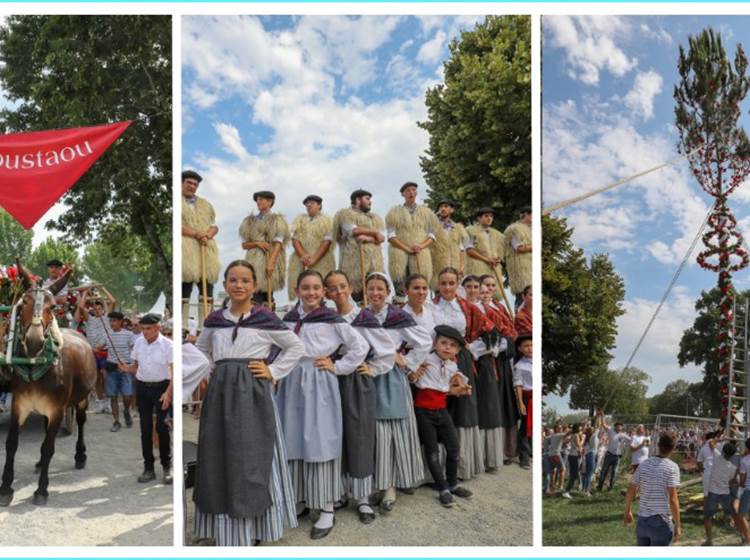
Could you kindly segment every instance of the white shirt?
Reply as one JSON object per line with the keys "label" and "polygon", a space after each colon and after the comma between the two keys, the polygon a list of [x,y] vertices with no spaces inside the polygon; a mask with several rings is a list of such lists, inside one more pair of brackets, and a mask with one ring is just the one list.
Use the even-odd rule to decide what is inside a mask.
{"label": "white shirt", "polygon": [[700,450],[697,458],[697,462],[703,463],[704,473],[708,472],[709,474],[713,464],[714,454],[708,443],[704,443]]}
{"label": "white shirt", "polygon": [[190,401],[193,392],[197,388],[201,381],[208,378],[210,374],[210,362],[206,356],[191,343],[184,343],[182,346],[182,388],[183,402]]}
{"label": "white shirt", "polygon": [[[739,468],[740,474],[750,475],[750,455],[745,455],[740,462],[740,470]],[[750,489],[750,476],[746,476],[744,488]]]}
{"label": "white shirt", "polygon": [[[396,329],[386,329],[386,331],[392,339],[397,349],[401,348],[402,344],[405,342],[410,350],[404,357],[407,369],[410,371],[415,371],[422,364],[432,348],[432,337],[425,329],[418,325],[411,327]],[[388,307],[384,306],[378,313],[371,309],[382,325],[387,317]]]}
{"label": "white shirt", "polygon": [[435,333],[434,329],[437,324],[435,314],[435,305],[429,301],[425,301],[423,305],[422,314],[417,314],[411,306],[407,303],[404,305],[403,310],[404,311],[414,318],[418,325],[419,325],[435,339]]}
{"label": "white shirt", "polygon": [[450,381],[456,374],[460,375],[464,382],[468,382],[468,378],[461,372],[459,372],[455,362],[441,359],[436,353],[431,352],[424,362],[427,366],[426,373],[415,382],[416,387],[420,389],[430,389],[446,393],[448,393],[450,386]]}
{"label": "white shirt", "polygon": [[622,455],[622,445],[630,440],[630,439],[625,433],[621,432],[619,433],[615,432],[614,428],[610,428],[608,432],[608,436],[607,451],[613,454],[618,455]]}
{"label": "white shirt", "polygon": [[[356,332],[362,337],[369,346],[373,356],[367,362],[370,367],[373,376],[383,375],[393,368],[395,361],[396,346],[386,329],[380,328],[365,328],[353,327]],[[350,324],[357,317],[360,312],[359,308],[355,306],[349,313],[341,316]]]}
{"label": "white shirt", "polygon": [[649,446],[644,446],[636,450],[632,449],[642,444],[647,436],[635,435],[631,438],[630,444],[631,448],[631,465],[639,465],[648,458],[649,454]]}
{"label": "white shirt", "polygon": [[737,466],[723,457],[721,452],[718,447],[714,450],[714,459],[709,480],[709,492],[720,495],[726,495],[730,493],[730,481],[737,473]]}
{"label": "white shirt", "polygon": [[450,301],[440,298],[438,302],[435,306],[434,314],[436,319],[436,324],[445,324],[453,327],[465,336],[467,327],[465,315],[456,297]]}
{"label": "white shirt", "polygon": [[169,365],[173,364],[173,345],[171,340],[159,333],[156,338],[152,343],[148,343],[143,337],[137,339],[132,353],[133,360],[137,362],[138,366],[135,379],[146,382],[155,382],[169,380],[170,376]]}
{"label": "white shirt", "polygon": [[533,389],[532,360],[525,357],[519,360],[513,367],[513,383],[514,387],[521,386],[524,391],[529,391]]}

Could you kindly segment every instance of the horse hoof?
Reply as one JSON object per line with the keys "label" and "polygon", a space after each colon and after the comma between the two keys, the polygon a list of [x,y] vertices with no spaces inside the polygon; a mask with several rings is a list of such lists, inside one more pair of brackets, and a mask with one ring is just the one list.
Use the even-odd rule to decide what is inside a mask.
{"label": "horse hoof", "polygon": [[75,469],[80,470],[85,468],[86,461],[84,460],[82,461],[76,461],[75,464]]}
{"label": "horse hoof", "polygon": [[33,504],[38,506],[42,506],[46,505],[48,500],[48,496],[35,492],[33,496]]}
{"label": "horse hoof", "polygon": [[13,491],[8,492],[10,493],[4,494],[6,493],[0,494],[0,507],[5,507],[9,506],[12,501],[14,495]]}

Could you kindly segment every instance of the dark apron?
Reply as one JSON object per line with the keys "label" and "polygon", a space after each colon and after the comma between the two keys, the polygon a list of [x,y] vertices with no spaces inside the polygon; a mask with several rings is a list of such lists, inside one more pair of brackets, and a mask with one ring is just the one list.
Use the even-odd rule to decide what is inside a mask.
{"label": "dark apron", "polygon": [[376,425],[375,414],[376,402],[374,378],[356,373],[348,375],[338,376],[343,417],[343,438],[342,471],[353,478],[362,479],[374,474],[375,454],[375,437]]}
{"label": "dark apron", "polygon": [[195,487],[193,499],[200,511],[207,514],[225,514],[237,518],[252,518],[262,515],[272,504],[269,488],[276,435],[276,426],[270,381],[255,379],[247,366],[249,359],[218,360],[201,411]]}
{"label": "dark apron", "polygon": [[498,369],[499,379],[498,387],[500,402],[500,425],[505,428],[515,428],[520,417],[519,413],[513,385],[513,376],[511,364],[512,357],[509,353],[501,352],[496,361]]}
{"label": "dark apron", "polygon": [[499,390],[496,372],[496,360],[492,354],[487,354],[480,357],[477,363],[477,375],[474,386],[477,395],[478,417],[478,422],[480,429],[488,430],[497,428],[501,426]]}
{"label": "dark apron", "polygon": [[460,427],[469,428],[477,426],[479,421],[478,414],[477,392],[475,387],[476,381],[476,377],[474,374],[474,363],[471,354],[466,348],[462,348],[457,356],[457,362],[458,370],[468,378],[468,384],[472,386],[472,394],[468,396],[454,397],[449,397],[447,407],[450,414],[456,427]]}

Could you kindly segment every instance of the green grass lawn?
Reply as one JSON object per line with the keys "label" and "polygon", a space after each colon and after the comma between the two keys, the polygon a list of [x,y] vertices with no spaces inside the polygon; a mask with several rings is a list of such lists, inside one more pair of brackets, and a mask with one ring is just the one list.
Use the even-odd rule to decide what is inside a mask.
{"label": "green grass lawn", "polygon": [[[594,493],[590,498],[574,494],[572,500],[555,497],[543,499],[543,545],[548,546],[632,546],[636,544],[635,525],[625,526],[623,522],[624,496],[620,493],[628,487],[625,482],[621,480],[611,492]],[[683,500],[682,520],[683,532],[679,545],[700,545],[704,540],[703,518],[701,510],[685,512]],[[717,515],[714,524],[714,544],[719,545],[738,545],[740,541],[739,535],[728,525],[728,521]],[[701,492],[701,485],[689,487],[686,493],[692,495]],[[634,516],[637,515],[637,500],[634,509]]]}

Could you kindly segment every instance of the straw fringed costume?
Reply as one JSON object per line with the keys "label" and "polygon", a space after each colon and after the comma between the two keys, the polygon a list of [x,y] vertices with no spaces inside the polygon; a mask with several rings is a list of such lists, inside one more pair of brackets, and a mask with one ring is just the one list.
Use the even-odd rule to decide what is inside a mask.
{"label": "straw fringed costume", "polygon": [[[297,333],[304,347],[304,355],[290,374],[278,386],[277,399],[287,451],[291,475],[297,503],[304,502],[311,509],[325,509],[341,498],[343,487],[341,465],[343,438],[342,404],[337,376],[352,375],[354,371],[366,358],[369,347],[363,338],[333,309],[320,307],[306,314],[299,304],[283,317],[284,322]],[[314,366],[314,359],[327,355],[334,361],[335,373]]]}
{"label": "straw fringed costume", "polygon": [[[439,274],[445,267],[451,267],[457,270],[461,270],[461,255],[465,250],[465,246],[468,236],[466,229],[462,224],[451,221],[447,222],[440,222],[440,226],[437,231],[435,241],[430,247],[432,262],[432,276],[431,287],[437,292],[439,278]],[[464,269],[466,265],[466,258],[464,254]]]}
{"label": "straw fringed costume", "polygon": [[[208,230],[211,226],[215,225],[215,214],[213,206],[206,199],[196,196],[196,202],[192,204],[187,202],[183,196],[182,201],[182,224],[193,229],[203,232]],[[181,240],[182,258],[182,282],[197,283],[200,287],[201,279],[201,247],[197,239],[183,235]],[[215,239],[210,239],[206,246],[206,281],[210,284],[216,283],[219,277],[220,267],[217,244]]]}
{"label": "straw fringed costume", "polygon": [[[472,395],[448,398],[448,408],[459,435],[460,450],[459,465],[459,478],[467,480],[476,476],[484,471],[484,442],[482,441],[479,424],[479,407],[477,382],[478,378],[477,366],[470,350],[466,347],[460,350],[457,356],[458,370],[468,377],[468,384],[473,387]],[[448,324],[465,334],[465,341],[469,347],[482,337],[492,332],[494,326],[477,306],[458,296],[449,302],[437,296],[434,301],[437,308],[436,313],[444,324]]]}
{"label": "straw fringed costume", "polygon": [[[309,269],[319,271],[324,278],[328,272],[335,268],[335,261],[332,228],[333,230],[333,221],[331,217],[320,213],[314,219],[305,213],[296,217],[292,223],[291,230],[291,238],[298,240],[308,255],[314,255],[325,241],[332,241],[331,246],[315,265]],[[292,247],[290,253],[288,268],[287,284],[289,297],[292,301],[296,298],[295,289],[299,274],[305,270],[301,260]]]}
{"label": "straw fringed costume", "polygon": [[[344,208],[335,214],[333,227],[334,239],[339,245],[339,268],[350,278],[353,293],[361,293],[363,289],[360,264],[359,244],[355,237],[349,235],[344,227],[348,224],[373,230],[384,231],[385,226],[382,218],[372,212],[365,213],[351,208]],[[384,272],[384,266],[382,249],[380,244],[366,242],[363,246],[364,252],[365,277],[372,272]]]}
{"label": "straw fringed costume", "polygon": [[509,279],[509,285],[511,292],[515,295],[519,294],[528,286],[532,285],[532,253],[517,253],[512,246],[512,241],[514,237],[519,244],[531,246],[532,242],[532,234],[530,226],[520,221],[518,221],[508,226],[504,233],[505,249],[504,247],[505,264]]}
{"label": "straw fringed costume", "polygon": [[[491,227],[485,228],[478,224],[474,224],[466,229],[468,237],[468,244],[485,257],[491,257],[504,258],[504,237],[501,232]],[[471,257],[467,254],[466,259],[465,274],[478,276],[487,275],[494,275],[496,270],[500,282],[503,280],[502,271],[502,266],[499,264],[494,270],[487,264],[482,261]],[[500,293],[498,288],[496,288],[495,296],[499,297]]]}
{"label": "straw fringed costume", "polygon": [[215,367],[201,411],[195,488],[193,499],[196,505],[195,536],[201,538],[213,538],[219,546],[250,546],[254,540],[275,541],[282,537],[284,528],[297,526],[293,487],[287,464],[286,449],[279,416],[272,394],[272,381],[254,377],[248,366],[250,360],[266,360],[274,380],[284,379],[303,355],[304,349],[297,336],[287,328],[275,314],[260,306],[255,306],[248,315],[233,316],[227,308],[209,314],[196,346],[212,360]]}
{"label": "straw fringed costume", "polygon": [[350,375],[338,376],[343,418],[343,444],[342,463],[343,481],[346,495],[357,500],[367,498],[373,491],[373,482],[375,469],[376,401],[375,377],[388,373],[393,368],[396,350],[394,342],[371,311],[354,307],[351,312],[342,316],[369,345],[369,351],[365,361],[370,368],[371,376],[365,375],[355,372]]}
{"label": "straw fringed costume", "polygon": [[[392,208],[385,217],[385,222],[389,232],[393,232],[396,238],[409,247],[423,242],[430,236],[435,237],[441,227],[435,214],[426,206],[417,206],[413,213],[403,205],[399,205]],[[388,245],[389,275],[396,286],[402,286],[408,275],[419,272],[427,277],[428,284],[431,278],[433,269],[431,254],[427,248],[416,255],[411,255],[394,246]]]}
{"label": "straw fringed costume", "polygon": [[[239,232],[242,241],[263,241],[272,245],[276,242],[280,243],[281,247],[276,260],[271,280],[272,292],[285,288],[286,264],[286,247],[289,242],[289,230],[285,219],[282,214],[269,212],[264,215],[248,215],[240,225]],[[265,276],[267,254],[259,248],[254,248],[246,252],[246,260],[251,263],[256,272],[257,278],[257,288],[259,292],[267,293],[268,282]]]}

